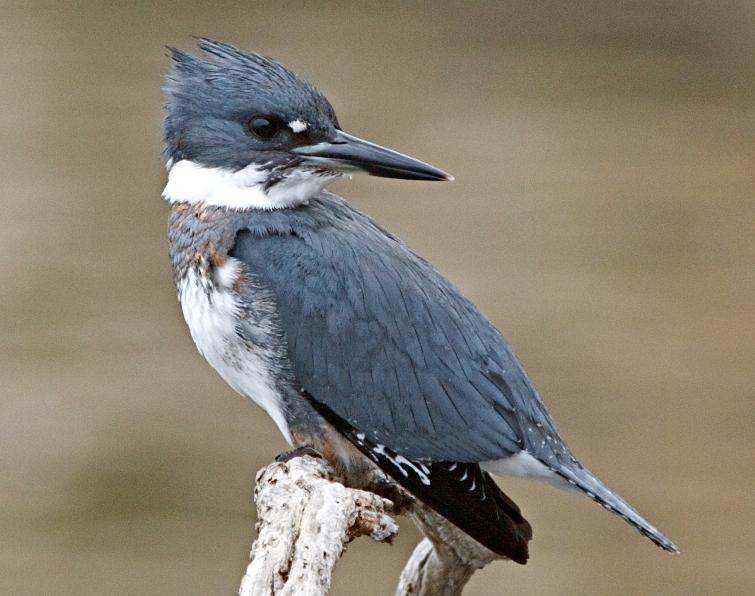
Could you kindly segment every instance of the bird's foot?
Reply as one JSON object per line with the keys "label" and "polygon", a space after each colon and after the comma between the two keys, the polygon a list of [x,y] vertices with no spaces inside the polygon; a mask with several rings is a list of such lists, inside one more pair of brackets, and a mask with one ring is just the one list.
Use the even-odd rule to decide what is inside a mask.
{"label": "bird's foot", "polygon": [[278,454],[275,458],[275,461],[279,463],[285,463],[297,457],[308,455],[315,458],[321,459],[322,455],[313,448],[309,446],[301,446],[292,450]]}
{"label": "bird's foot", "polygon": [[365,487],[365,489],[378,495],[385,499],[389,500],[393,504],[392,511],[393,514],[402,514],[413,504],[414,498],[388,477],[381,473],[375,475],[370,480]]}

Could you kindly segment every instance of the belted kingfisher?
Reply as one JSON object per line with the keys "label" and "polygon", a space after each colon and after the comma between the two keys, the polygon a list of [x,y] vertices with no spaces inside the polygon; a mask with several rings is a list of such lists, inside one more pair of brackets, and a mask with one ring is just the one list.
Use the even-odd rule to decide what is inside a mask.
{"label": "belted kingfisher", "polygon": [[386,230],[324,187],[344,173],[361,172],[377,176],[415,180],[451,180],[451,176],[432,166],[343,132],[331,104],[319,91],[274,60],[204,38],[198,42],[204,58],[171,49],[172,67],[167,76],[165,138],[169,175],[163,195],[170,204],[169,251],[182,310],[197,349],[236,391],[257,403],[272,417],[291,447],[312,448],[356,483],[376,465],[407,491],[495,553],[525,564],[532,532],[516,504],[497,487],[490,474],[525,476],[583,493],[621,517],[663,549],[676,553],[675,545],[578,462],[567,447],[519,361],[490,321],[433,267]]}

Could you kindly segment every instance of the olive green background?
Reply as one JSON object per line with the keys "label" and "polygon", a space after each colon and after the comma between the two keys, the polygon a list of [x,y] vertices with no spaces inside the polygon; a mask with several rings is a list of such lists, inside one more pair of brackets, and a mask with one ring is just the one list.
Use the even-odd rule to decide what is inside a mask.
{"label": "olive green background", "polygon": [[[753,401],[755,338],[755,5],[751,2],[588,2],[386,4],[246,3],[0,3],[0,250],[0,594],[233,594],[237,588],[252,539],[251,485],[255,472],[285,446],[265,413],[234,394],[196,353],[181,317],[166,256],[161,97],[166,43],[190,50],[193,35],[211,36],[273,55],[316,83],[331,99],[346,130],[429,161],[457,176],[452,184],[413,183],[362,177],[338,182],[334,188],[399,235],[462,288],[503,331],[525,364],[576,455],[676,541],[683,554],[670,557],[594,503],[534,483],[501,481],[535,526],[529,565],[494,564],[472,578],[467,594],[742,594],[755,592],[755,454]],[[333,594],[389,595],[418,534],[406,523],[393,547],[361,540],[350,546],[336,573]]]}

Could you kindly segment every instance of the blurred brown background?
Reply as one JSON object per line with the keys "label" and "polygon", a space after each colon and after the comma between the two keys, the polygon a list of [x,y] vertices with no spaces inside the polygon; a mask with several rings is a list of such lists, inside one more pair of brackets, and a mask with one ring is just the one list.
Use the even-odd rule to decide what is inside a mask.
{"label": "blurred brown background", "polygon": [[[334,187],[399,235],[458,284],[504,332],[526,365],[575,453],[678,543],[683,555],[670,557],[592,502],[527,482],[504,482],[536,528],[530,565],[494,564],[473,578],[467,594],[742,594],[755,592],[755,453],[753,404],[755,337],[755,8],[752,2],[526,2],[425,5],[241,3],[79,3],[3,2],[0,6],[0,204],[2,208],[0,316],[0,594],[233,594],[237,589],[252,536],[251,484],[255,472],[285,446],[263,412],[234,394],[197,355],[181,317],[166,256],[163,158],[161,154],[161,78],[166,68],[165,43],[191,49],[191,35],[207,35],[274,55],[314,82],[330,97],[346,130],[428,160],[457,176],[452,184],[425,184],[362,178],[340,182]],[[352,546],[337,570],[334,594],[389,595],[418,534],[406,524],[393,548],[361,540]]]}

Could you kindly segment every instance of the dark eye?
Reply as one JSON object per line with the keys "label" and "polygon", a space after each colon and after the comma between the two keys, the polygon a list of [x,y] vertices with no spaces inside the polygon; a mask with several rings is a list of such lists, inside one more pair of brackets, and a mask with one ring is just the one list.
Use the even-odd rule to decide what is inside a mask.
{"label": "dark eye", "polygon": [[248,128],[257,136],[264,139],[272,138],[278,131],[278,125],[275,121],[263,116],[254,116],[248,120]]}

